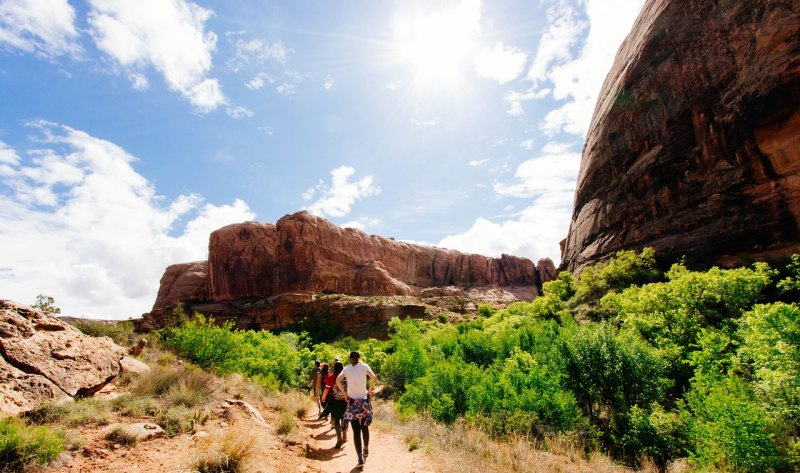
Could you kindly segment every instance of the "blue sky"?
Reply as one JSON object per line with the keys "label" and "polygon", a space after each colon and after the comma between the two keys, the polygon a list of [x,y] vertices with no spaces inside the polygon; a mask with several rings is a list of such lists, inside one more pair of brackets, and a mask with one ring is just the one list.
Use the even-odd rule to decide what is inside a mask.
{"label": "blue sky", "polygon": [[2,0],[0,14],[0,297],[31,304],[38,293],[50,294],[67,315],[125,318],[146,312],[153,303],[163,269],[171,263],[206,259],[209,232],[226,224],[248,220],[271,222],[302,209],[371,234],[494,256],[504,253],[559,261],[558,243],[567,233],[582,144],[599,89],[644,0],[352,1],[271,2],[158,0]]}

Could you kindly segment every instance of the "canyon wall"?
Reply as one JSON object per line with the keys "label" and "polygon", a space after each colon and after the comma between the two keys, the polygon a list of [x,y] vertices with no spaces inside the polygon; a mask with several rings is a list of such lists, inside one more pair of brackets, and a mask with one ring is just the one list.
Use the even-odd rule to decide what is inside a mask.
{"label": "canyon wall", "polygon": [[684,255],[697,262],[732,264],[800,252],[800,2],[754,0],[750,1],[648,0],[627,39],[622,45],[600,93],[583,152],[571,225],[564,247],[562,265],[573,271],[608,257],[619,250],[653,246],[661,258],[672,261]]}

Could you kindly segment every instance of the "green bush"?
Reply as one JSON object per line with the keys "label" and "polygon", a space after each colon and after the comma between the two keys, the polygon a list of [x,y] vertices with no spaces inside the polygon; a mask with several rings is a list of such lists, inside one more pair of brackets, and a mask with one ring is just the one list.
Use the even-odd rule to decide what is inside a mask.
{"label": "green bush", "polygon": [[512,433],[535,436],[541,438],[549,434],[569,432],[582,424],[582,418],[574,394],[563,385],[567,376],[558,367],[536,358],[529,353],[517,349],[504,362],[498,376],[482,376],[468,391],[468,416],[473,422],[494,435],[504,435]]}
{"label": "green bush", "polygon": [[627,413],[634,405],[646,406],[661,399],[670,381],[663,377],[665,369],[665,362],[656,351],[637,337],[619,333],[608,323],[582,326],[566,334],[561,345],[561,351],[570,386],[584,414],[595,423],[607,422],[616,416]]}
{"label": "green bush", "polygon": [[66,442],[65,438],[61,433],[53,431],[45,426],[27,426],[22,419],[9,417],[0,419],[0,471],[22,471],[27,465],[49,463],[57,458],[63,450]]}
{"label": "green bush", "polygon": [[71,323],[84,334],[97,337],[105,336],[110,338],[116,343],[123,346],[127,345],[130,338],[134,333],[133,323],[129,321],[108,322],[88,320],[77,320]]}
{"label": "green bush", "polygon": [[800,307],[794,304],[776,303],[769,305],[759,305],[745,315],[740,322],[740,333],[744,343],[739,352],[739,360],[747,367],[752,367],[753,386],[756,393],[775,415],[791,425],[795,429],[795,433],[800,433]]}
{"label": "green bush", "polygon": [[688,419],[690,443],[690,460],[701,468],[712,468],[727,472],[768,472],[782,470],[786,467],[774,438],[773,425],[769,416],[755,399],[743,380],[732,377],[713,384],[693,383],[693,388],[686,396],[686,404],[689,414]]}
{"label": "green bush", "polygon": [[653,404],[652,410],[646,410],[638,406],[633,406],[627,415],[627,423],[619,441],[619,447],[630,464],[641,464],[646,458],[652,461],[661,469],[665,469],[670,461],[686,455],[688,444],[685,421],[676,411],[666,411],[657,404]]}
{"label": "green bush", "polygon": [[618,251],[613,259],[583,269],[575,284],[574,304],[589,303],[596,303],[606,294],[610,292],[618,292],[630,287],[652,282],[658,280],[661,276],[656,267],[655,253],[652,248],[645,248],[638,254],[634,251]]}
{"label": "green bush", "polygon": [[278,389],[285,386],[296,386],[298,382],[298,373],[302,370],[301,359],[297,346],[291,344],[297,338],[283,335],[278,336],[266,331],[246,331],[234,330],[230,322],[219,326],[197,313],[195,318],[181,325],[164,329],[162,333],[166,344],[178,354],[207,369],[213,369],[220,373],[238,372],[260,382],[273,389]]}

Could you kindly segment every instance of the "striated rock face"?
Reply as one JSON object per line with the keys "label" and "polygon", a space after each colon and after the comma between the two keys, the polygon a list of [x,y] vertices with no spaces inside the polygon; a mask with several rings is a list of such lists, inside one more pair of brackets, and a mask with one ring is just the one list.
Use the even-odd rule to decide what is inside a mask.
{"label": "striated rock face", "polygon": [[119,373],[121,361],[126,352],[107,337],[96,338],[87,336],[66,323],[28,307],[6,300],[0,300],[0,413],[14,414],[29,410],[42,401],[49,400],[59,401],[92,394],[101,388]]}
{"label": "striated rock face", "polygon": [[187,300],[208,301],[208,261],[201,261],[195,262],[175,264],[168,267],[161,279],[160,286],[155,305],[155,307],[162,307],[181,300]]}
{"label": "striated rock face", "polygon": [[[416,296],[425,288],[455,286],[463,288],[482,287],[538,287],[552,276],[549,268],[541,274],[529,259],[505,255],[498,259],[444,249],[410,244],[376,236],[369,236],[359,230],[339,227],[324,219],[300,212],[282,218],[275,225],[251,222],[227,226],[212,233],[209,245],[209,260],[207,264],[207,290],[203,292],[203,262],[170,266],[163,277],[154,311],[180,302],[218,302],[267,297],[288,292],[333,293],[367,296]],[[552,268],[552,262],[548,260],[539,267]]]}
{"label": "striated rock face", "polygon": [[583,152],[572,221],[562,260],[571,271],[596,262],[620,250],[652,245],[663,258],[674,259],[684,255],[699,261],[733,263],[741,257],[758,259],[800,251],[800,3],[774,0],[732,1],[648,0],[626,41],[622,45],[601,92]]}

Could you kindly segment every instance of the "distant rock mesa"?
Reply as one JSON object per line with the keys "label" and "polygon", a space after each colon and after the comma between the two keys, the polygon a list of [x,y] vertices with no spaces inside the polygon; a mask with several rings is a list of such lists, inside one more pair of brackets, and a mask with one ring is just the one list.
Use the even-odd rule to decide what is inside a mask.
{"label": "distant rock mesa", "polygon": [[[163,277],[150,320],[160,317],[166,309],[180,302],[192,304],[193,309],[231,316],[250,320],[248,324],[268,329],[281,327],[291,323],[315,305],[325,305],[315,309],[329,314],[343,304],[324,303],[312,294],[342,294],[356,296],[421,296],[427,289],[452,287],[453,291],[468,290],[500,291],[521,299],[530,299],[539,294],[542,283],[554,279],[555,267],[549,259],[540,260],[538,267],[529,259],[505,255],[498,259],[445,249],[411,244],[368,234],[356,229],[339,227],[326,220],[303,211],[282,217],[276,224],[252,222],[230,225],[215,231],[210,236],[208,261],[177,264],[168,267]],[[365,313],[364,318],[386,319],[403,312],[397,308],[383,307],[377,312]],[[345,319],[363,311],[350,301],[347,306]],[[420,306],[407,307],[403,311],[418,315]],[[240,301],[249,301],[246,307]]]}
{"label": "distant rock mesa", "polygon": [[627,39],[622,45],[602,89],[584,147],[571,225],[561,263],[573,271],[608,257],[619,250],[652,246],[663,259],[674,260],[684,255],[696,261],[731,264],[800,252],[800,2],[756,0],[750,1],[648,0]]}

